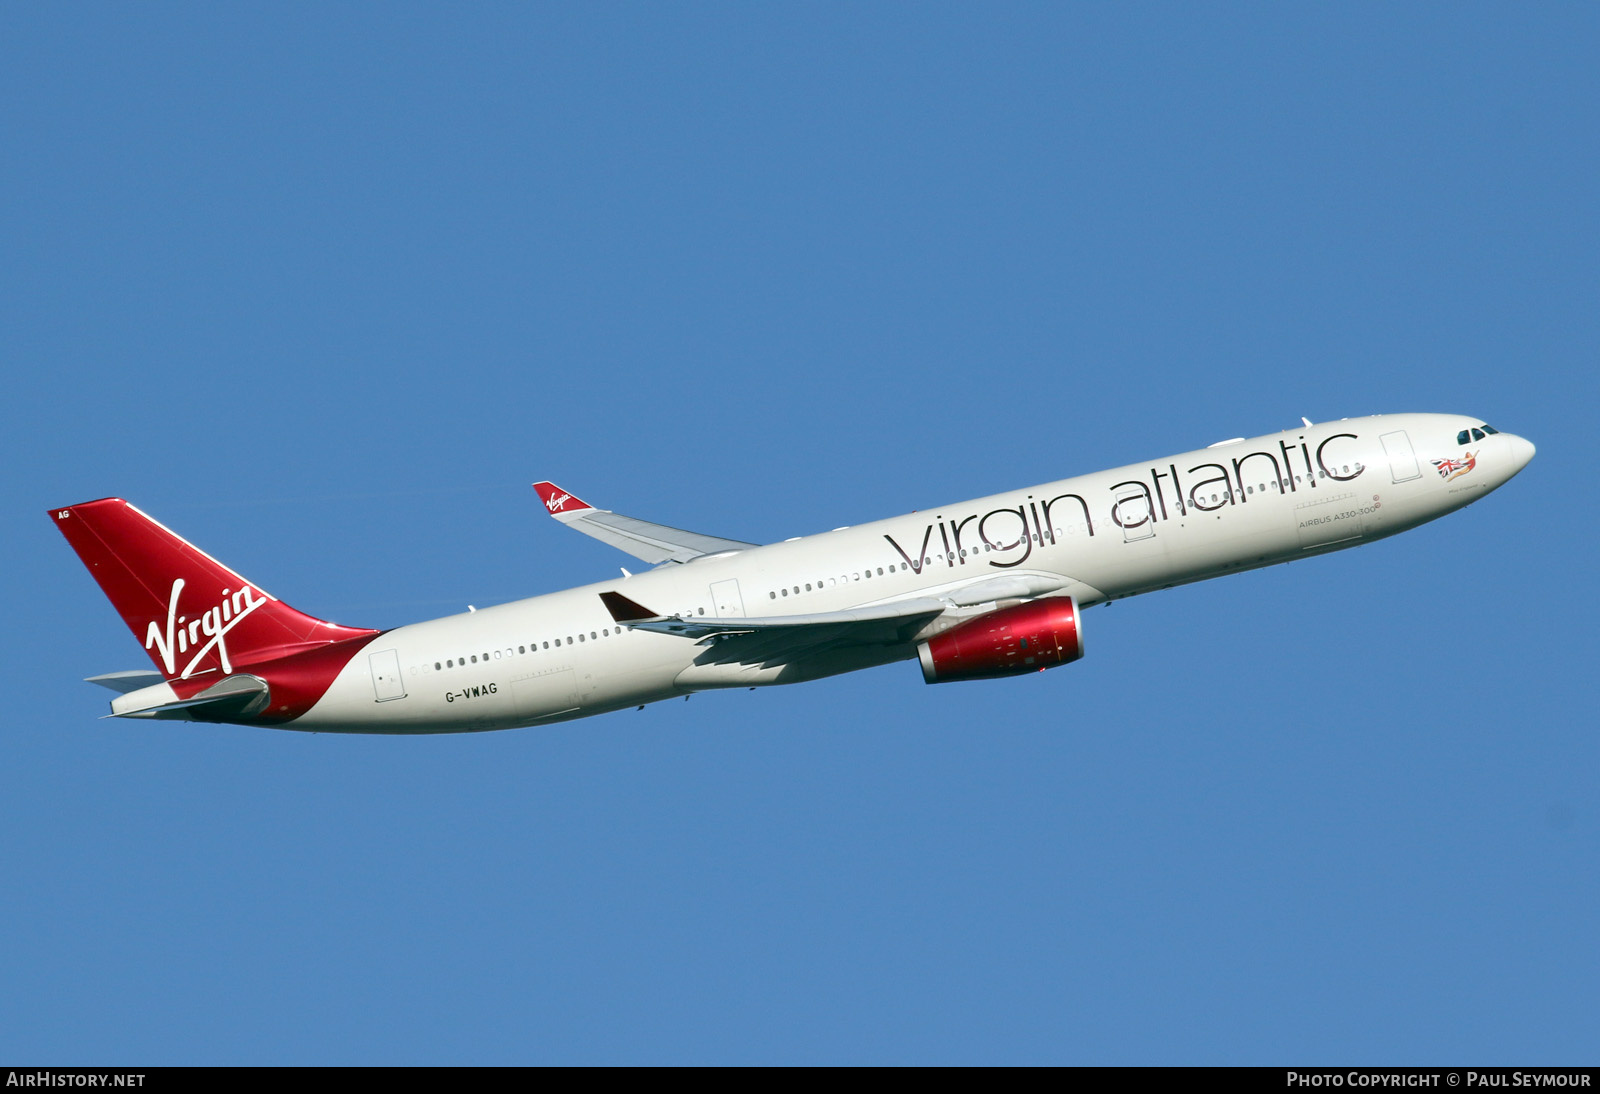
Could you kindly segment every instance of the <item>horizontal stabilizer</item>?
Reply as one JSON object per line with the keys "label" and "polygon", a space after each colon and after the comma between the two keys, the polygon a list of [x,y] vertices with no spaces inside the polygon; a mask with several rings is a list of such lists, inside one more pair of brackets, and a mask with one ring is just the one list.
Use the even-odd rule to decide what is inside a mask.
{"label": "horizontal stabilizer", "polygon": [[259,677],[249,674],[238,674],[227,678],[188,699],[152,702],[173,694],[171,686],[164,682],[138,692],[133,692],[113,700],[111,717],[206,721],[232,721],[258,713],[270,703],[270,695],[267,683]]}
{"label": "horizontal stabilizer", "polygon": [[651,564],[670,562],[683,563],[702,556],[749,549],[757,544],[710,536],[645,521],[596,508],[545,480],[532,485],[554,519]]}
{"label": "horizontal stabilizer", "polygon": [[160,672],[148,670],[126,670],[85,678],[85,682],[89,682],[124,694],[162,683],[164,679]]}

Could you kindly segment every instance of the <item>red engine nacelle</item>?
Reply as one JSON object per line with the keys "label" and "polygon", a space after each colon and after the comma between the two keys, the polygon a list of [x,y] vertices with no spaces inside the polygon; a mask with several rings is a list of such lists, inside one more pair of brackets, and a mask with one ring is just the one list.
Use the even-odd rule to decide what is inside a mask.
{"label": "red engine nacelle", "polygon": [[987,613],[919,644],[919,654],[926,683],[1013,676],[1067,663],[1081,658],[1084,651],[1078,605],[1073,597],[1055,597],[1020,604]]}

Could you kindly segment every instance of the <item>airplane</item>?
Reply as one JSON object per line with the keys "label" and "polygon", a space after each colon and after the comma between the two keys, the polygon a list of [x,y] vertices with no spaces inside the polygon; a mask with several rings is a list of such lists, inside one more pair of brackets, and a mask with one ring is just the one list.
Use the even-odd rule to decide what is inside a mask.
{"label": "airplane", "polygon": [[1135,595],[1352,547],[1410,529],[1476,501],[1519,473],[1535,455],[1534,444],[1472,418],[1438,413],[1347,418],[1266,435],[768,545],[694,533],[602,510],[547,481],[533,485],[551,517],[651,565],[637,574],[384,631],[335,624],[298,612],[118,497],[50,510],[50,515],[156,666],[88,678],[118,693],[107,717],[228,723],[320,732],[419,733],[478,731],[544,725],[717,689],[788,684],[915,658],[927,683],[1009,677],[1074,662],[1084,654],[1083,609]]}

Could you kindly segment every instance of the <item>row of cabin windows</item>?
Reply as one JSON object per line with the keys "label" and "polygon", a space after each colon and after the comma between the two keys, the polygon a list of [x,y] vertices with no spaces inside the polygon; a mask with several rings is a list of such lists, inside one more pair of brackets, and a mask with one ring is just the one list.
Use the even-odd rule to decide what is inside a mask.
{"label": "row of cabin windows", "polygon": [[[547,650],[552,649],[552,641],[555,648],[559,648],[563,645],[561,637],[541,642],[537,642],[516,646],[515,651],[508,647],[503,652],[499,650],[450,659],[440,662],[436,661],[434,666],[436,671],[489,661],[495,659],[538,652],[542,649]],[[568,646],[583,642],[613,636],[613,629],[604,627],[600,632],[590,631],[586,637],[581,631],[574,637],[569,635],[565,640]],[[615,628],[615,635],[623,634],[623,628]]]}
{"label": "row of cabin windows", "polygon": [[1484,424],[1479,427],[1461,430],[1457,435],[1456,440],[1457,445],[1465,445],[1472,441],[1482,441],[1486,435],[1494,435],[1499,432],[1488,424]]}
{"label": "row of cabin windows", "polygon": [[[819,579],[814,583],[805,583],[803,587],[805,592],[819,591],[826,586],[836,586],[841,583],[848,584],[851,580],[859,581],[864,578],[869,579],[874,576],[874,569],[870,567],[851,575],[841,575],[837,578]],[[888,565],[887,570],[890,574],[899,571],[910,571],[913,567],[908,563]],[[781,596],[786,597],[792,594],[790,588],[785,588],[769,592],[769,599],[777,599]],[[793,595],[800,595],[802,591],[801,585],[792,586]],[[879,576],[885,576],[885,567],[877,567],[875,573]],[[924,558],[923,565],[931,565],[931,558]],[[962,557],[966,556],[967,551],[962,551]]]}
{"label": "row of cabin windows", "polygon": [[[819,579],[814,583],[805,583],[803,587],[804,592],[820,591],[824,586],[835,586],[874,577],[874,573],[878,576],[885,576],[885,567],[869,567],[860,572],[841,576],[837,578]],[[950,552],[941,557],[946,561],[953,562],[960,558],[975,557],[979,552],[979,547],[968,549],[963,548],[958,552]],[[802,585],[769,591],[769,600],[792,595],[802,595]],[[886,571],[891,574],[898,571],[909,572],[914,568],[911,563],[889,564]],[[1039,533],[1033,533],[1028,538],[1036,545],[1044,542]],[[988,552],[1002,549],[985,543],[981,550]],[[932,556],[922,558],[922,566],[932,566]],[[1062,535],[1061,529],[1053,529],[1058,540]]]}
{"label": "row of cabin windows", "polygon": [[[1246,494],[1265,493],[1269,486],[1280,493],[1290,487],[1290,478],[1285,478],[1281,480],[1258,484],[1253,487],[1246,485]],[[1343,465],[1338,468],[1339,474],[1349,476],[1353,468],[1358,475],[1365,467],[1358,461],[1353,465]],[[1311,476],[1298,474],[1292,477],[1295,484],[1303,484],[1309,481]],[[1327,478],[1331,472],[1320,470],[1316,473],[1316,478]],[[1224,491],[1221,496],[1225,498],[1232,497],[1232,491]],[[1216,502],[1219,496],[1214,493],[1209,500]]]}

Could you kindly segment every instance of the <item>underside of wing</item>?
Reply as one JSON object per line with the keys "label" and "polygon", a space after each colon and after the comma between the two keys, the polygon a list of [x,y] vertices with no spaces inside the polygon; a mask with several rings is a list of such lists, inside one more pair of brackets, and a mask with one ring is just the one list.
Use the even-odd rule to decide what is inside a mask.
{"label": "underside of wing", "polygon": [[873,645],[886,646],[908,643],[916,632],[950,606],[934,599],[923,598],[837,612],[764,618],[721,618],[660,616],[615,591],[599,594],[614,621],[631,629],[681,636],[707,648],[698,663],[775,664],[836,647]]}
{"label": "underside of wing", "polygon": [[681,563],[705,556],[745,550],[758,545],[745,542],[706,535],[654,523],[596,508],[549,482],[532,484],[551,515],[566,525],[619,549],[650,564]]}

